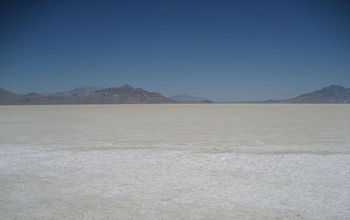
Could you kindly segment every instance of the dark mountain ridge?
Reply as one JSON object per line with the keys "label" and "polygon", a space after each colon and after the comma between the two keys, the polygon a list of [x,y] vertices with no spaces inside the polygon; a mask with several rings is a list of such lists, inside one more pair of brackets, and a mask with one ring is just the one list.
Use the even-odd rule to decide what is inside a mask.
{"label": "dark mountain ridge", "polygon": [[350,88],[345,88],[341,86],[337,85],[331,85],[329,86],[309,93],[303,94],[294,98],[284,100],[280,100],[279,102],[294,103],[350,103]]}
{"label": "dark mountain ridge", "polygon": [[87,92],[80,93],[76,93],[74,89],[72,93],[66,92],[67,93],[45,94],[31,93],[22,95],[13,93],[3,89],[0,89],[0,104],[4,105],[8,105],[45,104],[131,104],[164,103],[175,103],[175,101],[168,98],[158,93],[154,92],[150,92],[140,88],[135,88],[128,85],[124,85],[119,87],[97,90],[91,93],[85,93]]}

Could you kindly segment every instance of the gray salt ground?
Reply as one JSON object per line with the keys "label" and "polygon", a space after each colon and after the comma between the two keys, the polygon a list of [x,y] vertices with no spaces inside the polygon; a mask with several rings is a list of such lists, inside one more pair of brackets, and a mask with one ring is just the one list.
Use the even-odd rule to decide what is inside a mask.
{"label": "gray salt ground", "polygon": [[113,105],[57,106],[0,106],[0,219],[6,219],[258,219],[350,219],[350,213],[350,127],[350,105],[207,105]]}

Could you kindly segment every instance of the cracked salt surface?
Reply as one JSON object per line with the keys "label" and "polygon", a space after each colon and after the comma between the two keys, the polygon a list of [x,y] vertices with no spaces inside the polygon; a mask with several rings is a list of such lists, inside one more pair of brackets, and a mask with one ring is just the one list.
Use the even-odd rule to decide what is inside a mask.
{"label": "cracked salt surface", "polygon": [[0,219],[7,219],[350,219],[350,136],[350,105],[344,105],[92,105],[79,106],[0,106]]}

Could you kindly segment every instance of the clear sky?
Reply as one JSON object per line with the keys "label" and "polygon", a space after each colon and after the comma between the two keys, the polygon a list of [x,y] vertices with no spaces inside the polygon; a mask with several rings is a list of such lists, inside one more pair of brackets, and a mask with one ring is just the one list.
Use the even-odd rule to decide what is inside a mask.
{"label": "clear sky", "polygon": [[16,1],[0,2],[0,87],[19,93],[36,92],[57,92],[84,85],[90,85],[104,87],[119,86],[126,83],[152,91],[157,91],[165,95],[184,94],[206,97],[218,101],[264,100],[268,99],[287,98],[332,84],[338,84],[350,88],[350,1],[328,0],[301,1],[295,0],[276,0],[208,1],[172,0],[80,1]]}

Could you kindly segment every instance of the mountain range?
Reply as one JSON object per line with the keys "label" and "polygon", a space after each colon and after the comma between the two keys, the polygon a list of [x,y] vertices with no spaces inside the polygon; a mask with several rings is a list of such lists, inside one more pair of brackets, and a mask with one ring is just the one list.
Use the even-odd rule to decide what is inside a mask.
{"label": "mountain range", "polygon": [[350,88],[345,88],[341,86],[337,85],[330,85],[330,86],[322,88],[322,89],[312,92],[300,95],[294,98],[282,100],[277,101],[277,102],[290,103],[350,103]]}
{"label": "mountain range", "polygon": [[159,103],[175,103],[175,101],[155,92],[150,92],[140,88],[135,88],[128,85],[124,85],[120,87],[108,88],[104,89],[92,88],[79,88],[65,92],[61,93],[49,94],[45,94],[31,93],[22,95],[13,93],[4,89],[0,89],[0,104],[4,105],[47,104],[126,104]]}
{"label": "mountain range", "polygon": [[[120,87],[106,88],[84,86],[64,92],[52,94],[41,94],[37,93],[17,94],[0,88],[0,105],[51,104],[140,104],[163,103],[211,103],[212,101],[202,98],[185,95],[180,95],[168,97],[162,95],[156,92],[150,92],[140,88],[135,88],[129,85],[124,85]],[[350,88],[345,88],[338,85],[333,85],[289,99],[261,101],[256,103],[350,103]]]}

